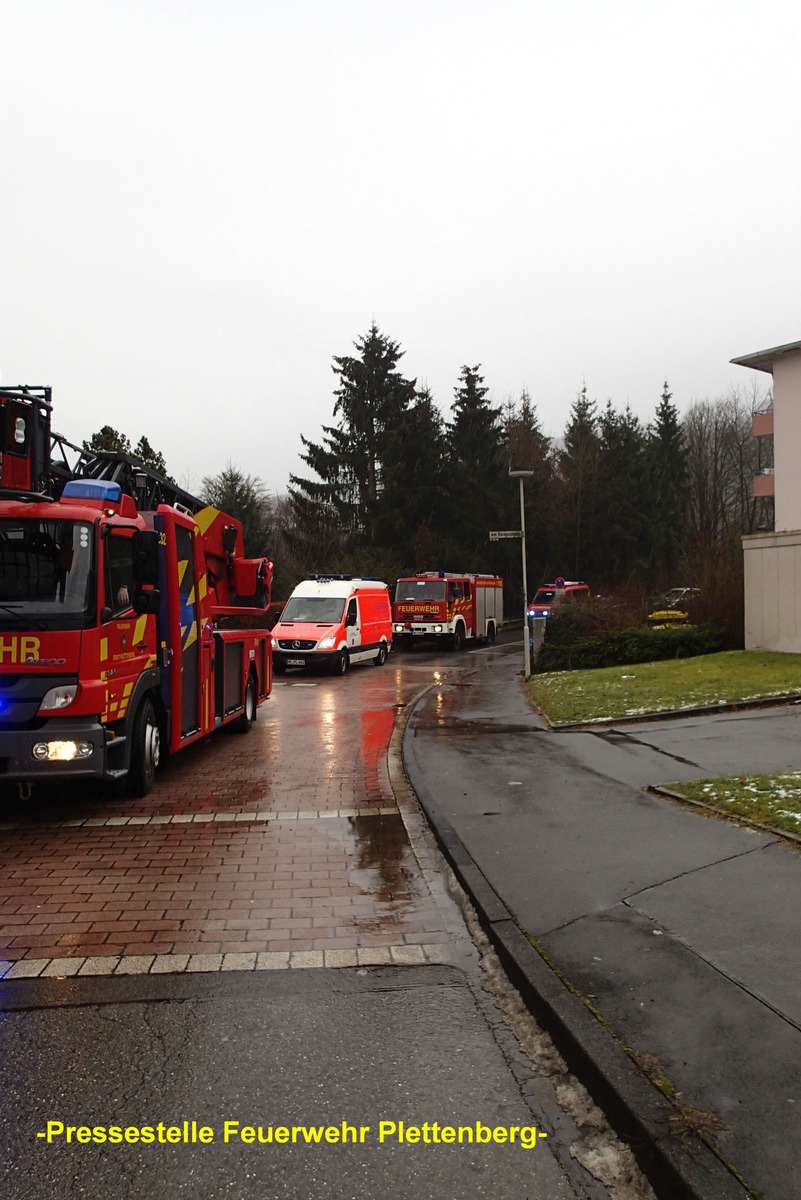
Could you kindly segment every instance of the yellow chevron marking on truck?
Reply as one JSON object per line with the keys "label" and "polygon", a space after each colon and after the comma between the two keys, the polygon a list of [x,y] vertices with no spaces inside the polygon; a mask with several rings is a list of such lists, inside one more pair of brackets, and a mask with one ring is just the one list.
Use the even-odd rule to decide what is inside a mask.
{"label": "yellow chevron marking on truck", "polygon": [[201,533],[205,534],[218,516],[221,515],[219,510],[212,506],[208,506],[195,515],[194,519]]}

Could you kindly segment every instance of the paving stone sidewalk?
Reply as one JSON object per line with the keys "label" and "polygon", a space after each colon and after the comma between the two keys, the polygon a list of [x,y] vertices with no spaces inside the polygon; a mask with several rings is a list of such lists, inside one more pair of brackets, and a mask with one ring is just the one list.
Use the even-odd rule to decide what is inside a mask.
{"label": "paving stone sidewalk", "polygon": [[0,952],[5,978],[259,969],[446,961],[450,936],[442,904],[411,843],[401,808],[411,803],[390,778],[390,743],[403,707],[425,684],[431,669],[388,666],[360,668],[344,678],[290,677],[277,683],[253,730],[245,736],[222,733],[170,760],[149,797],[133,800],[76,787],[42,793],[23,808],[19,802],[0,808],[0,859],[5,883],[0,910]]}

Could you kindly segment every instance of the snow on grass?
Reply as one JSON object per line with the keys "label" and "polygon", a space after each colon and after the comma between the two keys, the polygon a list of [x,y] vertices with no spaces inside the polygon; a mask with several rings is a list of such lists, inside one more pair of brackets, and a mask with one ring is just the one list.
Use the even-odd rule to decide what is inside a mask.
{"label": "snow on grass", "polygon": [[797,832],[801,826],[801,770],[764,775],[728,777],[671,783],[666,785],[670,790],[688,798],[698,800],[717,808],[722,808],[780,831]]}

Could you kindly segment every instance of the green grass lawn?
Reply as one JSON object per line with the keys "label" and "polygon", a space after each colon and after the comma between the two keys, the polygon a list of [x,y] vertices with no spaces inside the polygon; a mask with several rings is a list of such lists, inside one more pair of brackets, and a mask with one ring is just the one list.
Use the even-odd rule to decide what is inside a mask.
{"label": "green grass lawn", "polygon": [[664,784],[666,788],[690,799],[697,800],[721,810],[730,812],[779,830],[801,835],[801,771],[775,774],[716,778]]}
{"label": "green grass lawn", "polygon": [[756,651],[730,651],[693,658],[676,659],[618,667],[534,675],[529,685],[531,699],[553,725],[634,717],[711,705],[744,702],[801,694],[801,655]]}

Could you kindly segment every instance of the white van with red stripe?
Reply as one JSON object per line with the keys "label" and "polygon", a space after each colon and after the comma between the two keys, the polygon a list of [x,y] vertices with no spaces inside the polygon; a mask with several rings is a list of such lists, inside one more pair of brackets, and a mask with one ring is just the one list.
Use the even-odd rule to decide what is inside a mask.
{"label": "white van with red stripe", "polygon": [[292,668],[324,667],[344,675],[352,663],[371,662],[378,666],[383,665],[392,646],[392,616],[387,584],[377,579],[352,577],[348,575],[314,575],[300,583],[293,591],[272,631],[274,674],[281,674]]}

